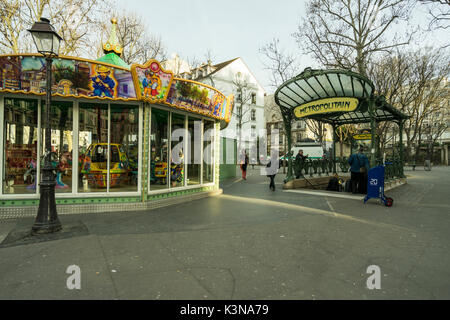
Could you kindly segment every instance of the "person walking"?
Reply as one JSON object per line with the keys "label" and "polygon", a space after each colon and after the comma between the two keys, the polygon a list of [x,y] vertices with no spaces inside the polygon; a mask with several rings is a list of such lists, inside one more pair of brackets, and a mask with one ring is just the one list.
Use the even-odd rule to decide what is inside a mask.
{"label": "person walking", "polygon": [[247,168],[249,161],[248,155],[247,154],[245,150],[243,152],[241,163],[240,165],[242,174],[242,178],[245,180],[247,180],[246,178]]}
{"label": "person walking", "polygon": [[350,163],[352,193],[355,194],[358,192],[361,193],[365,193],[366,191],[365,181],[366,173],[369,168],[369,162],[367,156],[363,152],[365,147],[360,146],[358,153],[352,154],[348,160],[349,165]]}
{"label": "person walking", "polygon": [[[303,150],[301,149],[300,149],[297,154],[295,160],[298,163],[304,163],[308,157],[309,155],[304,156],[303,154]],[[299,170],[296,176],[296,179],[299,179],[301,175],[301,170]]]}
{"label": "person walking", "polygon": [[267,177],[271,178],[270,179],[270,181],[269,188],[273,191],[275,191],[275,177],[278,171],[278,166],[275,166],[273,169],[271,163],[272,163],[271,159],[268,164],[266,166],[266,171]]}

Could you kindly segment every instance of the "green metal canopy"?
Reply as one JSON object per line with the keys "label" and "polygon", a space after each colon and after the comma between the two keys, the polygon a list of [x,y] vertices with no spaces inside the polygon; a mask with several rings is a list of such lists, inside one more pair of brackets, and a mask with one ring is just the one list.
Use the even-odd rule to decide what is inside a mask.
{"label": "green metal canopy", "polygon": [[[400,133],[400,158],[403,162],[402,132],[404,121],[410,117],[396,109],[386,101],[386,97],[374,94],[375,89],[373,83],[366,77],[352,71],[335,69],[323,70],[314,70],[307,67],[302,73],[282,84],[275,92],[275,102],[280,107],[287,134],[288,150],[291,150],[291,123],[293,118],[311,119],[330,124],[333,128],[333,152],[334,172],[336,172],[336,157],[335,152],[336,128],[345,124],[370,123],[371,129],[371,149],[370,160],[372,166],[376,163],[376,152],[377,146],[375,141],[376,123],[384,121],[393,121],[398,124]],[[285,181],[292,180],[292,162],[289,157],[288,173]]]}
{"label": "green metal canopy", "polygon": [[[275,102],[280,106],[282,113],[286,115],[290,113],[294,117],[293,110],[298,107],[302,106],[315,101],[332,98],[354,98],[358,99],[358,104],[356,109],[351,111],[327,112],[305,116],[305,118],[309,118],[338,126],[343,124],[358,123],[367,123],[373,120],[378,121],[400,121],[408,118],[408,116],[387,103],[384,96],[374,96],[374,87],[371,81],[365,77],[352,71],[332,69],[328,70],[314,70],[310,68],[306,68],[302,73],[282,84],[275,92]],[[373,118],[369,112],[369,102],[374,101]]]}

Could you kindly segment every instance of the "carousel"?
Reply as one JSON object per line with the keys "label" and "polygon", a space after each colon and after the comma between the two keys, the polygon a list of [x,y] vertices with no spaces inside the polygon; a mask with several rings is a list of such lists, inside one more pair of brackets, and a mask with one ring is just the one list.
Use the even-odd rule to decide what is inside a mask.
{"label": "carousel", "polygon": [[[113,19],[109,40],[103,45],[104,55],[96,60],[65,56],[56,56],[51,65],[51,87],[50,126],[51,161],[56,179],[56,202],[60,205],[123,203],[144,203],[156,200],[218,190],[219,170],[219,130],[227,125],[231,118],[234,96],[226,96],[217,89],[199,82],[178,78],[160,62],[152,59],[143,64],[127,64],[121,57],[123,51],[116,35],[117,21]],[[8,208],[37,206],[39,202],[39,191],[46,145],[45,132],[46,59],[40,54],[24,53],[0,56],[0,174],[2,181],[0,188],[0,206]],[[193,151],[196,144],[202,145],[200,162],[193,161]],[[211,144],[213,151],[206,155],[203,149]]]}

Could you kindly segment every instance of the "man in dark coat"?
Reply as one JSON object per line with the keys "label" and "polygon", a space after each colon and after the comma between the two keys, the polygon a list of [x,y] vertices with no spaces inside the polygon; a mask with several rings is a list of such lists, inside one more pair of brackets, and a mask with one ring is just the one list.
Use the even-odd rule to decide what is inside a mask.
{"label": "man in dark coat", "polygon": [[350,163],[352,193],[358,193],[356,192],[364,193],[365,188],[364,184],[365,184],[366,171],[367,172],[369,168],[369,162],[367,156],[363,154],[364,148],[361,146],[358,153],[352,154],[348,160],[349,165]]}
{"label": "man in dark coat", "polygon": [[[295,161],[297,162],[304,163],[308,157],[308,155],[304,156],[303,154],[303,150],[301,148],[296,156],[296,157]],[[300,171],[297,174],[296,179],[299,179],[301,174]]]}

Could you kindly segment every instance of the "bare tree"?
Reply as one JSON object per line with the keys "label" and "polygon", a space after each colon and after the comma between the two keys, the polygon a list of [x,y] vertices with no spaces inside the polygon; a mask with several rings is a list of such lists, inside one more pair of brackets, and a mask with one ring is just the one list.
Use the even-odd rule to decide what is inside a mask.
{"label": "bare tree", "polygon": [[[335,67],[353,70],[357,70],[360,74],[366,75],[366,66],[372,55],[379,52],[389,52],[393,49],[402,45],[408,44],[414,31],[406,32],[402,37],[392,33],[392,26],[398,21],[408,19],[415,2],[411,0],[344,0],[340,1],[324,0],[309,0],[307,4],[306,16],[298,27],[297,31],[293,35],[300,47],[308,54],[312,54],[319,62],[327,67]],[[387,33],[392,37],[391,41],[387,40]]]}
{"label": "bare tree", "polygon": [[415,52],[409,53],[405,58],[408,64],[407,78],[404,85],[401,88],[396,98],[392,101],[395,107],[412,116],[406,121],[404,130],[406,135],[407,157],[411,155],[412,144],[416,144],[416,159],[419,152],[425,130],[425,126],[428,118],[432,117],[434,113],[444,112],[448,107],[449,91],[447,79],[450,72],[450,66],[448,54],[447,55],[443,49],[437,50],[430,48],[426,48]]}
{"label": "bare tree", "polygon": [[438,29],[448,29],[450,26],[450,0],[419,0],[425,5],[427,5],[428,9],[429,16],[431,17],[429,24],[429,30]]}
{"label": "bare tree", "polygon": [[[269,86],[275,89],[285,82],[294,77],[299,72],[296,59],[294,55],[285,51],[284,49],[280,47],[280,42],[278,38],[273,38],[272,40],[265,44],[259,49],[259,53],[262,54],[264,60],[263,62],[264,68],[270,72]],[[276,114],[277,118],[282,119],[286,122],[290,120],[283,116],[281,112],[280,107],[275,104],[269,104],[266,106],[268,112]],[[285,131],[286,125],[290,129],[293,119],[291,119],[290,123],[285,124],[285,128],[279,129],[281,134],[287,135]],[[285,150],[287,150],[287,139],[285,139]]]}
{"label": "bare tree", "polygon": [[426,130],[430,140],[430,147],[429,147],[431,155],[435,154],[434,153],[434,147],[437,141],[447,130],[450,126],[450,121],[448,120],[450,115],[450,106],[448,98],[450,97],[448,93],[450,89],[448,86],[447,89],[447,100],[442,102],[441,108],[437,111],[430,114],[430,115],[427,119]]}
{"label": "bare tree", "polygon": [[298,72],[298,67],[296,64],[296,59],[293,54],[287,53],[281,47],[280,49],[279,39],[275,38],[269,42],[264,45],[259,49],[259,53],[263,55],[264,60],[263,62],[264,68],[270,72],[270,81],[269,86],[274,88],[278,88],[281,84],[294,77]]}
{"label": "bare tree", "polygon": [[343,157],[343,145],[344,143],[348,143],[350,142],[352,137],[357,131],[356,126],[351,124],[347,125],[343,125],[339,126],[336,130],[336,136],[337,136],[340,148],[340,152],[339,156],[341,160]]}
{"label": "bare tree", "polygon": [[[143,64],[151,59],[155,59],[162,60],[166,59],[166,53],[165,48],[160,37],[150,33],[145,23],[138,14],[129,12],[123,12],[119,13],[113,13],[114,18],[117,20],[117,28],[116,33],[123,50],[121,58],[128,64],[137,63]],[[102,24],[102,38],[98,41],[100,45],[96,47],[101,49],[101,44],[108,40],[103,37],[108,37],[111,26],[109,22],[105,21]]]}
{"label": "bare tree", "polygon": [[81,55],[89,51],[92,46],[91,35],[99,30],[98,26],[101,22],[102,16],[106,13],[106,9],[111,6],[110,0],[92,0],[88,1],[78,0],[43,0],[39,1],[31,0],[0,0],[0,16],[1,20],[0,29],[0,50],[15,53],[19,53],[25,51],[30,51],[32,47],[32,40],[26,29],[30,28],[35,21],[39,21],[42,16],[49,18],[52,24],[63,39],[60,50],[61,55]]}
{"label": "bare tree", "polygon": [[250,121],[249,113],[251,110],[249,102],[251,102],[252,96],[252,86],[249,81],[247,77],[244,77],[239,71],[235,76],[233,81],[233,85],[235,93],[235,107],[233,113],[236,117],[237,121],[238,149],[240,153],[242,146],[242,134],[243,136],[242,128],[244,124]]}
{"label": "bare tree", "polygon": [[[368,75],[374,84],[376,94],[385,96],[387,101],[396,102],[397,107],[403,109],[413,101],[416,95],[417,89],[417,83],[409,83],[411,69],[411,65],[409,60],[410,56],[398,50],[395,54],[387,54],[383,55],[378,59],[370,61],[367,70]],[[394,139],[396,130],[398,132],[398,126],[389,121],[378,124],[376,133],[380,140],[378,140],[381,154],[385,152],[386,145]]]}

